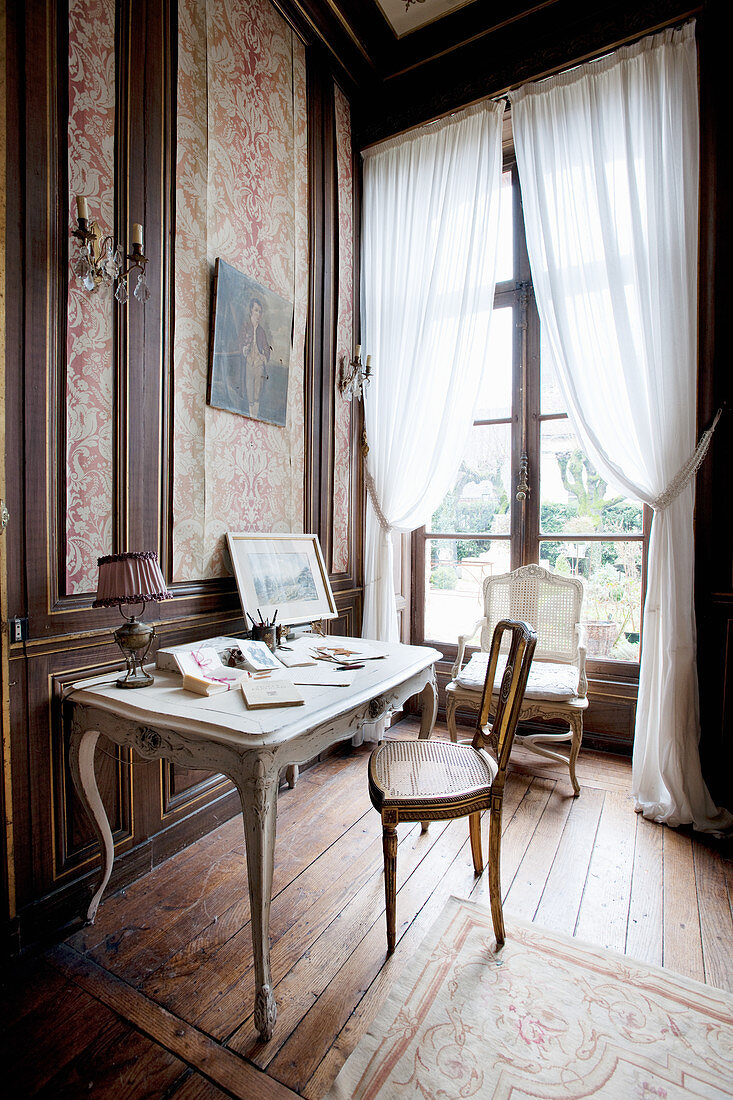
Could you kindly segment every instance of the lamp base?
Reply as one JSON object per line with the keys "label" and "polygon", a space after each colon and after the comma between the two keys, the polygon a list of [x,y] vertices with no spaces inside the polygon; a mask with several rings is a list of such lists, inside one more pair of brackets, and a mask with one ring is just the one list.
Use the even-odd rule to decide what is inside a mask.
{"label": "lamp base", "polygon": [[128,671],[125,675],[121,676],[116,682],[116,687],[125,689],[151,686],[154,682],[154,677],[148,673],[139,665],[132,672]]}
{"label": "lamp base", "polygon": [[144,670],[143,664],[155,636],[155,628],[151,625],[141,622],[134,616],[114,632],[114,638],[124,656],[127,669],[126,673],[116,681],[116,687],[124,689],[143,687],[149,686],[155,682],[152,675]]}

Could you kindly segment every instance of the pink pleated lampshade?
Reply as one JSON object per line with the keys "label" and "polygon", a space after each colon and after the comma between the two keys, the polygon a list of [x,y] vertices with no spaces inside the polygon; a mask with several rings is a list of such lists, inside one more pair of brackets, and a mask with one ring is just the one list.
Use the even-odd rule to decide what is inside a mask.
{"label": "pink pleated lampshade", "polygon": [[98,588],[93,607],[108,607],[157,601],[173,598],[168,591],[155,551],[146,552],[130,552],[102,557],[98,558]]}

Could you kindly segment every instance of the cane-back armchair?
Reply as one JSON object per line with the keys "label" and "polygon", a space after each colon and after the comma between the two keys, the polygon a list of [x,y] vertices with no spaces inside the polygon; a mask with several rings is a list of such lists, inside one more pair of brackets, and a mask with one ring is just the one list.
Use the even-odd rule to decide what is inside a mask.
{"label": "cane-back armchair", "polygon": [[[483,588],[484,614],[470,634],[459,637],[457,656],[452,669],[452,678],[446,689],[446,720],[452,741],[457,741],[456,712],[458,708],[477,710],[480,706],[491,640],[496,623],[502,619],[522,619],[532,624],[537,634],[537,646],[519,717],[520,722],[538,719],[563,725],[564,729],[535,731],[523,735],[521,729],[517,733],[517,741],[540,755],[567,764],[575,797],[581,792],[575,772],[583,734],[583,715],[588,706],[585,665],[586,653],[584,630],[581,626],[583,583],[580,579],[557,575],[537,565],[527,565],[512,572],[486,578]],[[466,645],[480,627],[480,647],[464,666]],[[570,740],[568,756],[547,746]]]}

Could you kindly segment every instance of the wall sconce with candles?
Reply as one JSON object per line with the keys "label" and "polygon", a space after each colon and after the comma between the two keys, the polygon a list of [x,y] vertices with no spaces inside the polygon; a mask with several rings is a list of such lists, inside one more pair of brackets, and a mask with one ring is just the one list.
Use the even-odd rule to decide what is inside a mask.
{"label": "wall sconce with candles", "polygon": [[90,292],[97,291],[100,285],[110,286],[116,282],[115,297],[120,304],[125,304],[129,298],[128,277],[136,268],[139,272],[133,295],[138,301],[145,303],[151,295],[145,277],[145,266],[148,261],[143,252],[143,229],[141,224],[135,222],[132,229],[132,253],[125,254],[121,246],[116,244],[111,235],[103,236],[100,228],[94,220],[90,222],[87,199],[83,196],[76,196],[78,226],[71,234],[80,241],[80,252],[72,268],[85,289]]}
{"label": "wall sconce with candles", "polygon": [[371,355],[367,355],[366,363],[362,366],[361,353],[361,345],[357,345],[354,356],[347,366],[344,358],[342,358],[339,382],[339,389],[346,400],[351,401],[353,397],[360,401],[364,394],[365,389],[371,378],[372,371],[371,362]]}

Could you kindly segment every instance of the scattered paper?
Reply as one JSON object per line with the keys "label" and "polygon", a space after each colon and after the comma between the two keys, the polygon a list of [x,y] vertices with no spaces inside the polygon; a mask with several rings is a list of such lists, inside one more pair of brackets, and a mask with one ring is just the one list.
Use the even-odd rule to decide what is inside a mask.
{"label": "scattered paper", "polygon": [[315,662],[314,666],[292,669],[292,682],[299,685],[338,687],[350,687],[354,681],[358,670],[340,670],[337,666],[321,662]]}

